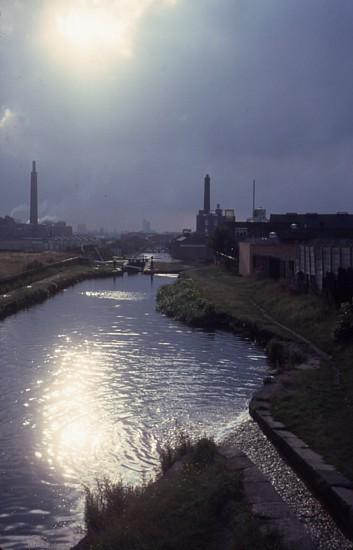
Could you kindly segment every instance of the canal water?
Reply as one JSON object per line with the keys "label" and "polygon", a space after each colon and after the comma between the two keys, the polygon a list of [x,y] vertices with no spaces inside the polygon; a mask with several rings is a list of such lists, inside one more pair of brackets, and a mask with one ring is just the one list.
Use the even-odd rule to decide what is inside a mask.
{"label": "canal water", "polygon": [[152,476],[158,463],[158,449],[162,443],[173,438],[178,431],[185,428],[192,434],[209,434],[220,440],[230,434],[246,410],[250,397],[260,384],[266,370],[266,360],[262,351],[251,342],[242,340],[228,333],[191,329],[160,314],[155,311],[155,295],[160,285],[174,281],[171,277],[125,276],[114,279],[90,280],[71,288],[42,304],[12,316],[0,323],[0,544],[2,548],[44,548],[67,549],[82,537],[84,498],[84,486],[93,486],[97,478],[122,479],[131,484]]}

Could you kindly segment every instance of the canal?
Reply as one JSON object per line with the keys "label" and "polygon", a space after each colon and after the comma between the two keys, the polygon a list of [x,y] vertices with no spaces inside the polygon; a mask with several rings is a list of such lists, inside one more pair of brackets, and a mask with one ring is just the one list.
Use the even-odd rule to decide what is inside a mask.
{"label": "canal", "polygon": [[155,311],[155,295],[160,285],[173,281],[172,277],[125,276],[114,279],[90,280],[68,289],[47,302],[8,318],[0,323],[0,359],[1,381],[0,410],[0,547],[5,548],[48,548],[67,549],[82,537],[84,501],[84,486],[93,486],[97,478],[122,479],[131,484],[152,476],[158,463],[158,449],[162,443],[173,438],[180,428],[194,434],[207,434],[221,440],[232,432],[246,410],[250,397],[260,385],[266,368],[266,357],[252,342],[242,340],[228,333],[191,329],[160,314]]}

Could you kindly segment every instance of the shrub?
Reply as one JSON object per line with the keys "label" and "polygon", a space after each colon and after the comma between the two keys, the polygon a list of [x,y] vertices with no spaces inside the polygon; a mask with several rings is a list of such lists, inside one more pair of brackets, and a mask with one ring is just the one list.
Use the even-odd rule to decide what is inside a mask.
{"label": "shrub", "polygon": [[109,479],[104,479],[101,481],[97,480],[95,489],[92,491],[87,488],[85,490],[86,494],[85,509],[85,522],[88,532],[99,532],[105,529],[110,523],[112,516],[116,519],[122,518],[130,501],[135,497],[138,496],[139,490],[124,485],[121,481],[114,484]]}
{"label": "shrub", "polygon": [[202,464],[204,465],[213,463],[215,459],[217,451],[217,447],[213,439],[204,436],[196,442],[193,448],[193,451],[190,458],[190,463]]}
{"label": "shrub", "polygon": [[287,343],[277,338],[272,338],[268,343],[266,347],[266,352],[271,363],[277,366],[283,366],[288,360],[288,352]]}
{"label": "shrub", "polygon": [[306,355],[302,349],[296,343],[287,341],[281,340],[277,338],[272,338],[268,343],[266,348],[266,352],[270,361],[276,366],[280,368],[287,366],[292,367],[305,361]]}
{"label": "shrub", "polygon": [[159,450],[159,454],[160,468],[162,474],[166,473],[167,470],[171,468],[175,462],[179,460],[184,456],[191,450],[192,446],[191,437],[184,433],[185,432],[180,432],[174,445],[168,442]]}
{"label": "shrub", "polygon": [[181,550],[188,548],[195,550],[203,550],[217,534],[224,520],[224,512],[229,501],[239,502],[242,498],[240,478],[227,472],[223,466],[223,462],[216,461],[216,446],[213,441],[204,437],[192,444],[188,435],[180,434],[178,443],[173,450],[169,445],[167,455],[176,460],[182,455],[185,459],[178,470],[169,478],[162,478],[138,488],[133,488],[125,485],[121,482],[114,484],[106,480],[97,483],[94,491],[86,490],[85,522],[90,540],[89,548],[132,550]]}
{"label": "shrub", "polygon": [[227,529],[234,542],[234,550],[246,549],[257,550],[278,550],[280,547],[273,535],[263,535],[258,524],[254,521],[249,507],[244,500],[241,475],[229,471],[225,466],[224,459],[218,454],[216,444],[210,439],[203,437],[193,444],[189,436],[182,432],[175,447],[167,446],[167,456],[176,459],[182,455],[181,467],[172,472],[172,476],[166,476],[137,488],[131,488],[120,483],[114,484],[106,480],[98,482],[95,491],[87,490],[85,519],[88,532],[88,538],[83,548],[106,550],[118,549],[123,550],[200,550],[223,547],[224,530]]}
{"label": "shrub", "polygon": [[178,320],[194,326],[208,326],[214,324],[216,313],[214,306],[207,300],[202,297],[195,287],[194,283],[189,279],[179,279],[174,285],[167,285],[160,288],[157,295],[157,309],[163,313]]}
{"label": "shrub", "polygon": [[304,363],[307,357],[307,356],[303,350],[296,345],[296,344],[293,343],[289,345],[288,352],[288,362],[290,366],[293,366],[298,365]]}
{"label": "shrub", "polygon": [[189,435],[184,432],[179,432],[175,444],[168,443],[159,450],[160,470],[163,475],[173,466],[173,464],[187,455],[188,462],[192,464],[210,464],[214,461],[217,451],[217,447],[213,439],[204,436],[195,442],[192,441]]}
{"label": "shrub", "polygon": [[338,342],[346,342],[352,339],[353,335],[353,303],[347,303],[349,302],[341,304],[340,310],[334,331],[334,339]]}
{"label": "shrub", "polygon": [[38,260],[34,260],[26,264],[25,268],[26,272],[28,270],[32,270],[39,269],[43,267],[43,263]]}

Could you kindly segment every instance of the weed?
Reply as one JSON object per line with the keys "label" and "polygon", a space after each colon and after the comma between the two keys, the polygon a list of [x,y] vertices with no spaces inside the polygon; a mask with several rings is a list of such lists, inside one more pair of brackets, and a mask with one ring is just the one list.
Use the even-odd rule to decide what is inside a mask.
{"label": "weed", "polygon": [[201,296],[193,282],[189,279],[180,279],[173,285],[167,285],[159,289],[157,296],[157,306],[158,310],[178,320],[194,326],[208,326],[214,324],[216,316],[216,312],[214,307],[208,300]]}
{"label": "weed", "polygon": [[95,490],[86,492],[86,512],[85,516],[88,533],[87,548],[105,550],[111,549],[128,550],[200,550],[221,548],[219,535],[225,527],[230,528],[234,541],[234,550],[242,548],[261,549],[280,548],[276,546],[269,546],[269,535],[262,535],[244,500],[240,475],[229,472],[224,466],[224,459],[217,454],[217,448],[213,441],[204,437],[192,444],[188,436],[184,436],[174,450],[169,447],[168,456],[177,457],[181,451],[183,459],[180,467],[171,476],[163,477],[142,487],[132,488],[121,483],[113,484],[106,480],[97,483]]}

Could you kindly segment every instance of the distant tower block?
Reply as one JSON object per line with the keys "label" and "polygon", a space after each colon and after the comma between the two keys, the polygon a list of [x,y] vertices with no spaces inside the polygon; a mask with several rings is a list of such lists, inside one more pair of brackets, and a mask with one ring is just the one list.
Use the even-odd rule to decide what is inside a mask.
{"label": "distant tower block", "polygon": [[30,224],[38,225],[38,193],[37,180],[36,163],[34,160],[32,163],[31,181],[30,198]]}
{"label": "distant tower block", "polygon": [[205,213],[209,213],[210,211],[210,176],[207,174],[204,181],[204,211]]}

